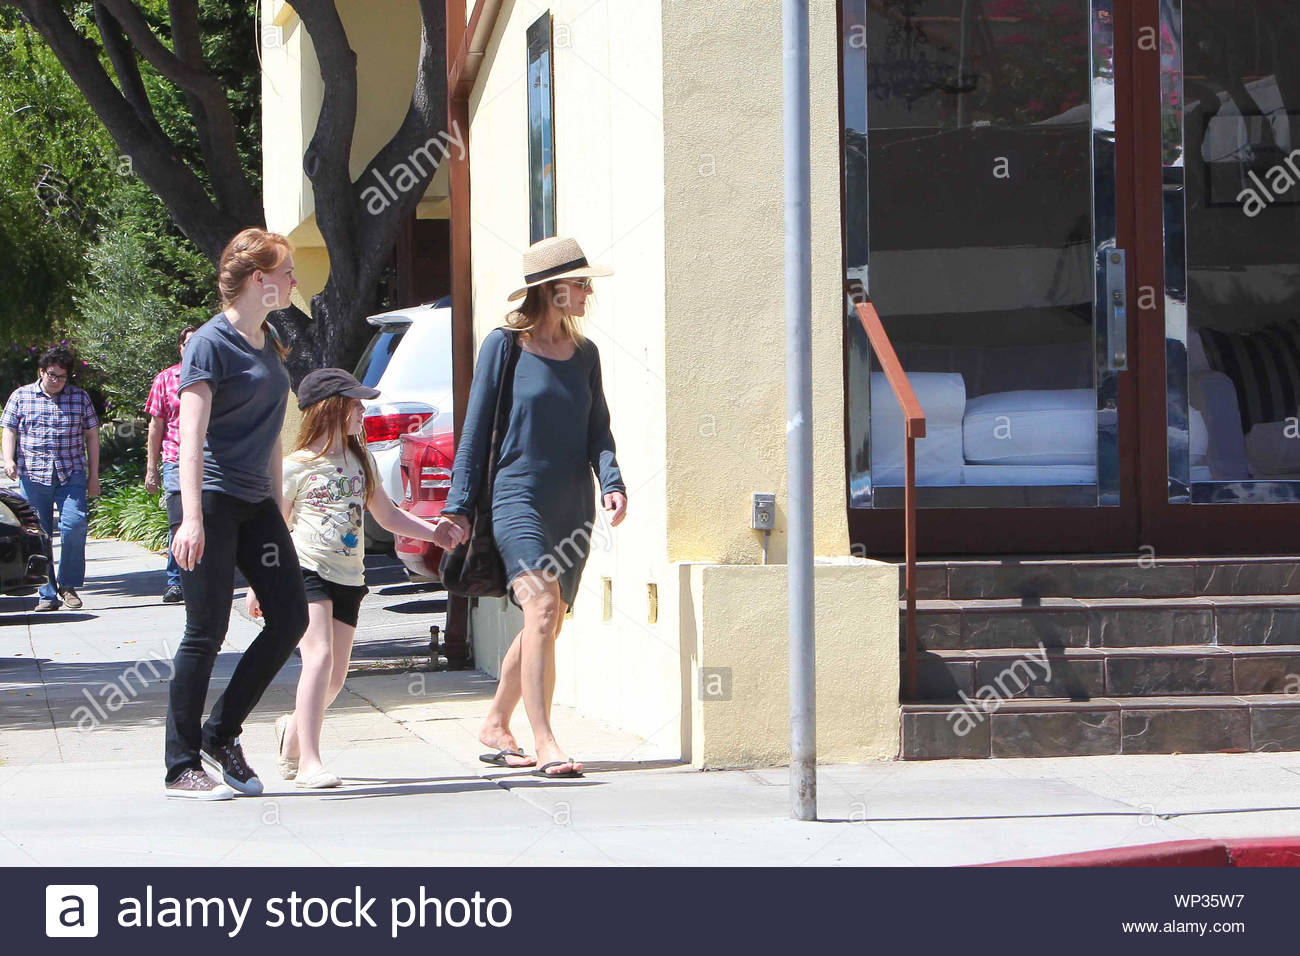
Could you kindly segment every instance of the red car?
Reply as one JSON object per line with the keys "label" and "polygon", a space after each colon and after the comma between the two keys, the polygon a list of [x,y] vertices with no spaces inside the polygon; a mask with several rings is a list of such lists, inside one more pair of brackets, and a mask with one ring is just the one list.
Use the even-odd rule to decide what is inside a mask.
{"label": "red car", "polygon": [[[454,455],[452,430],[433,431],[428,429],[438,420],[430,419],[422,429],[400,435],[400,470],[404,497],[399,503],[400,508],[433,523],[440,516],[450,487]],[[394,539],[395,551],[412,578],[438,580],[442,550],[432,543],[395,534]]]}

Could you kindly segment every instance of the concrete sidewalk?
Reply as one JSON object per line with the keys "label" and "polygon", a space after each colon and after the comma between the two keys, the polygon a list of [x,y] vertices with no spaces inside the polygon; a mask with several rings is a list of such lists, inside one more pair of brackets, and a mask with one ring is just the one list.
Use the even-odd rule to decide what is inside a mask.
{"label": "concrete sidewalk", "polygon": [[[1300,753],[872,764],[821,769],[819,824],[790,822],[785,770],[698,773],[641,740],[558,707],[557,736],[589,769],[582,781],[549,781],[481,764],[476,733],[494,686],[482,673],[426,673],[372,660],[418,651],[445,611],[440,590],[408,584],[392,563],[372,558],[358,641],[358,665],[325,723],[325,760],[346,782],[340,791],[307,793],[275,776],[272,721],[291,706],[297,658],[279,675],[245,729],[244,747],[268,788],[263,796],[207,805],[163,799],[161,754],[169,659],[180,634],[183,608],[161,605],[162,560],[131,544],[91,542],[83,611],[29,614],[34,598],[0,598],[0,865],[551,865],[935,865],[964,864],[1189,838],[1300,834]],[[214,690],[223,684],[257,627],[236,613],[214,677]],[[516,729],[531,751],[522,713]]]}

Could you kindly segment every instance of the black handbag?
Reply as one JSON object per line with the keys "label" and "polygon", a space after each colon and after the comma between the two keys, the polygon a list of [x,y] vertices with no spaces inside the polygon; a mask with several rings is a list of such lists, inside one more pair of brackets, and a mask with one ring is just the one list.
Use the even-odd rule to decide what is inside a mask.
{"label": "black handbag", "polygon": [[513,389],[513,373],[520,351],[517,333],[508,331],[507,355],[499,382],[485,478],[481,484],[470,522],[470,534],[467,540],[450,551],[445,552],[440,563],[440,576],[447,593],[468,597],[501,597],[507,594],[507,578],[503,560],[494,542],[492,522],[492,495],[497,463],[507,427]]}

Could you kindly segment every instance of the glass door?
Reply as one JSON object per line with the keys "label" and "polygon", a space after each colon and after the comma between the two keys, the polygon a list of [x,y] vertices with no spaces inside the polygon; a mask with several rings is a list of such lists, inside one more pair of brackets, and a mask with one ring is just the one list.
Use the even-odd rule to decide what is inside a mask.
{"label": "glass door", "polygon": [[1165,262],[1169,499],[1170,503],[1300,502],[1300,226],[1300,69],[1295,58],[1300,35],[1300,5],[1258,0],[1162,0],[1160,14]]}
{"label": "glass door", "polygon": [[[1118,204],[1116,23],[1109,0],[842,0],[845,267],[848,297],[866,296],[875,304],[927,416],[927,437],[917,444],[921,542],[929,551],[1126,550],[1135,540],[1134,429],[1120,420],[1132,403],[1124,373],[1129,360],[1126,229]],[[892,538],[902,497],[902,416],[850,306],[846,324],[850,514],[856,540]]]}
{"label": "glass door", "polygon": [[1142,538],[1162,554],[1295,554],[1295,528],[1300,516],[1300,205],[1300,6],[1285,0],[1137,0],[1139,28],[1151,35],[1159,55],[1140,60],[1137,67],[1135,187],[1138,226],[1134,242],[1137,290],[1153,290],[1151,321],[1139,322]]}

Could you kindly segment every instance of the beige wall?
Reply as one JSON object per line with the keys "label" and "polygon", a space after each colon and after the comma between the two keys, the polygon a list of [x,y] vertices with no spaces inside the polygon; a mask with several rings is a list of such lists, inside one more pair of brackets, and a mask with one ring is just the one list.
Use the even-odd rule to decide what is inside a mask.
{"label": "beige wall", "polygon": [[[769,560],[782,563],[786,552],[784,242],[781,16],[780,3],[755,4],[749,0],[714,0],[707,18],[691,0],[667,0],[664,10],[664,76],[666,204],[667,346],[669,464],[667,493],[669,554],[678,560],[754,563],[761,560],[761,535],[748,529],[753,492],[776,492],[779,516]],[[843,311],[840,240],[838,78],[834,0],[816,0],[811,4],[813,296],[814,549],[819,556],[848,553],[843,435],[842,335]],[[736,481],[718,481],[719,474],[735,475]]]}
{"label": "beige wall", "polygon": [[[701,768],[762,766],[785,763],[789,758],[788,677],[786,566],[682,564],[684,592],[682,623],[683,648],[689,659],[691,730],[689,757]],[[895,567],[847,558],[817,566],[815,576],[816,628],[817,750],[821,762],[848,762],[895,757],[898,749],[898,708],[879,704],[896,698],[899,675],[897,595],[898,577]],[[893,614],[854,613],[863,608],[894,609]]]}
{"label": "beige wall", "polygon": [[[315,211],[310,184],[303,172],[303,154],[314,132],[323,90],[319,69],[312,45],[296,14],[287,3],[263,4],[262,11],[263,32],[260,36],[262,68],[263,201],[269,229],[289,235]],[[279,28],[279,46],[275,45],[274,26]]]}
{"label": "beige wall", "polygon": [[[557,698],[706,766],[781,764],[787,752],[785,566],[760,567],[762,538],[748,527],[753,492],[778,494],[778,520],[769,560],[783,563],[786,549],[781,28],[779,4],[716,0],[705,18],[694,0],[628,4],[556,1],[554,12],[558,228],[579,238],[590,258],[616,267],[616,277],[597,281],[599,305],[586,327],[599,346],[621,464],[631,492],[628,520],[610,535],[598,532],[577,605],[559,643]],[[821,758],[843,760],[892,756],[897,750],[898,617],[896,569],[849,559],[845,490],[836,10],[832,0],[812,4],[813,101],[814,509],[817,566]],[[507,2],[470,104],[475,335],[478,341],[504,318],[506,293],[519,284],[520,254],[529,243],[524,32],[540,11],[529,3]],[[517,609],[486,600],[471,615],[478,663],[493,673],[521,621]],[[730,667],[740,695],[727,705],[699,699],[700,667]],[[658,586],[659,621],[646,620],[646,588]],[[602,620],[601,583],[612,580],[612,619]]]}
{"label": "beige wall", "polygon": [[[275,2],[263,6],[263,24],[280,26],[280,46],[267,45],[265,29],[262,38],[263,82],[263,156],[264,200],[268,229],[288,235],[299,250],[324,245],[314,219],[315,203],[311,186],[303,172],[303,155],[315,131],[323,94],[320,69],[310,37],[289,3]],[[337,6],[350,44],[357,56],[358,102],[349,169],[355,180],[399,127],[407,111],[414,86],[420,39],[420,18],[417,0],[339,0]],[[423,217],[446,218],[447,173],[444,166],[427,189],[417,213]],[[399,181],[399,175],[388,175],[389,186]],[[307,301],[318,287],[305,294]]]}

